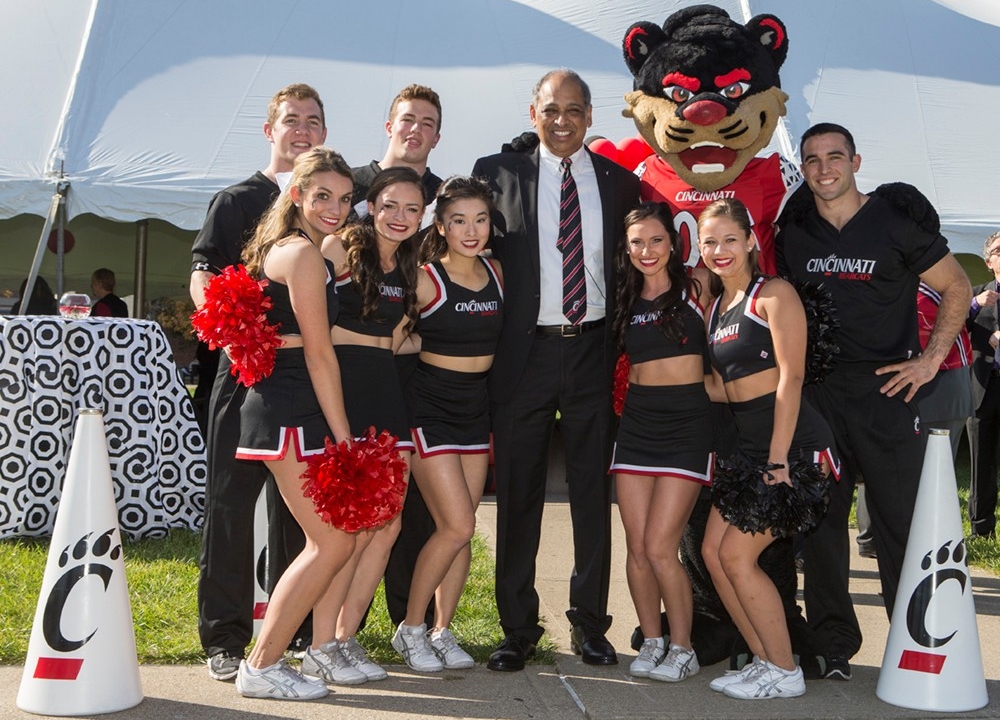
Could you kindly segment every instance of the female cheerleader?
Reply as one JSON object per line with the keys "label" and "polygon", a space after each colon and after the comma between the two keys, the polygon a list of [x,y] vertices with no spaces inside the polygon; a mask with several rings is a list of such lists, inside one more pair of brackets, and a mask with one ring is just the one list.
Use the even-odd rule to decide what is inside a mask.
{"label": "female cheerleader", "polygon": [[[720,295],[711,309],[709,324],[709,354],[716,379],[713,397],[728,402],[737,427],[740,451],[751,461],[765,467],[762,478],[766,484],[791,483],[790,463],[819,463],[824,474],[835,468],[832,434],[825,422],[801,396],[805,365],[807,328],[804,309],[795,289],[782,279],[762,277],[756,267],[756,243],[746,207],[736,199],[715,201],[702,212],[698,224],[700,254],[709,270],[717,277]],[[728,523],[720,513],[716,495],[706,530],[702,554],[718,592],[738,629],[756,657],[741,671],[728,673],[710,682],[711,689],[739,699],[764,699],[799,696],[805,692],[803,673],[795,662],[780,597],[772,581],[757,563],[758,557],[776,538],[771,528],[747,533]],[[718,385],[724,383],[724,393],[716,396]]]}
{"label": "female cheerleader", "polygon": [[[417,328],[422,342],[419,365],[409,387],[408,403],[415,447],[412,472],[437,527],[417,557],[405,617],[391,642],[412,669],[425,672],[474,667],[474,660],[459,647],[449,627],[468,576],[471,558],[470,541],[475,529],[475,513],[483,492],[488,468],[490,429],[486,380],[501,328],[503,303],[502,280],[498,263],[479,256],[490,236],[492,191],[483,180],[459,176],[446,180],[437,193],[434,225],[428,229],[422,248],[423,265],[418,279],[417,298],[421,311]],[[428,632],[423,618],[432,596],[435,600],[435,626]]]}
{"label": "female cheerleader", "polygon": [[[413,448],[403,396],[393,356],[405,333],[414,328],[418,313],[416,299],[417,262],[415,244],[407,241],[418,231],[425,206],[421,177],[410,168],[400,167],[383,170],[374,179],[367,195],[369,214],[360,222],[348,226],[341,235],[328,235],[323,242],[323,254],[335,264],[341,311],[332,332],[334,348],[345,382],[345,405],[352,435],[361,436],[372,426],[378,433],[385,429],[398,438],[397,449],[407,463]],[[355,636],[384,572],[390,551],[400,530],[400,518],[375,531],[360,532],[352,558],[334,580],[331,591],[343,598],[339,611],[331,615],[313,616],[313,638],[336,640],[348,661],[370,681],[387,678],[385,670],[370,660]],[[330,682],[339,682],[332,673],[343,669],[317,667],[317,674]]]}
{"label": "female cheerleader", "polygon": [[297,628],[312,608],[318,613],[332,611],[329,589],[333,577],[347,564],[355,547],[355,537],[323,522],[301,488],[306,456],[322,452],[327,435],[339,442],[350,437],[338,364],[330,340],[330,330],[338,310],[332,263],[324,260],[319,247],[324,236],[337,229],[349,214],[353,183],[350,168],[338,153],[321,146],[299,156],[288,186],[263,217],[243,256],[249,274],[269,281],[264,291],[274,304],[267,314],[268,322],[279,323],[282,341],[272,374],[251,387],[241,408],[241,434],[237,459],[263,460],[273,475],[286,504],[305,533],[306,547],[292,562],[273,590],[261,632],[248,658],[240,664],[235,686],[243,696],[302,700],[326,696],[326,686],[311,682],[284,663],[283,655]]}
{"label": "female cheerleader", "polygon": [[[693,607],[691,583],[677,556],[681,537],[702,486],[710,483],[713,464],[711,406],[705,387],[707,364],[703,306],[707,302],[708,272],[699,268],[690,277],[681,258],[672,216],[666,204],[647,202],[632,210],[625,218],[626,233],[614,326],[619,349],[629,354],[629,385],[611,465],[627,544],[627,580],[644,638],[639,654],[630,667],[631,675],[675,683],[699,672],[699,665],[690,641]],[[665,647],[660,618],[661,599],[670,626],[670,646]]]}

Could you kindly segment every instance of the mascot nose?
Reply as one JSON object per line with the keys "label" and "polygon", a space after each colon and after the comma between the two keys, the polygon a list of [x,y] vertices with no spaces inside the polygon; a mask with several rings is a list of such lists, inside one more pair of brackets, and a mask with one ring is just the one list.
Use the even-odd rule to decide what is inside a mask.
{"label": "mascot nose", "polygon": [[706,126],[714,124],[720,121],[727,115],[727,109],[720,103],[710,100],[700,100],[690,104],[682,110],[682,115],[684,119],[697,125]]}

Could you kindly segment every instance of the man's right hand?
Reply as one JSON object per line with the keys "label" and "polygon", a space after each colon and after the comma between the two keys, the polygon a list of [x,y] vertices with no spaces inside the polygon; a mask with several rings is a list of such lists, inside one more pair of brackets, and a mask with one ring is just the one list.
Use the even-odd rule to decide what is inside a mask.
{"label": "man's right hand", "polygon": [[1000,298],[1000,293],[992,289],[985,289],[975,297],[977,303],[980,307],[984,307],[995,304]]}

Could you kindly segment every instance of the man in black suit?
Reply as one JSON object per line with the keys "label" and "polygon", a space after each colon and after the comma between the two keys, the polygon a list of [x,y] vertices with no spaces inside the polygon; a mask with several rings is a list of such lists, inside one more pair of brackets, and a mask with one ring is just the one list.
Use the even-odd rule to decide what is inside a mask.
{"label": "man in black suit", "polygon": [[[567,615],[572,625],[572,647],[588,664],[617,664],[616,652],[604,635],[612,622],[607,610],[610,567],[610,512],[611,382],[616,350],[609,331],[615,303],[615,254],[623,233],[623,217],[638,201],[638,179],[622,167],[584,148],[584,139],[593,117],[589,87],[575,72],[563,69],[548,72],[535,87],[529,115],[541,143],[532,153],[505,152],[478,160],[472,174],[487,178],[495,190],[497,213],[492,249],[504,267],[505,289],[504,325],[490,378],[497,494],[497,603],[505,639],[487,663],[491,670],[514,671],[522,669],[543,632],[538,615],[539,601],[534,582],[545,489],[548,446],[558,411],[566,452],[566,473],[573,526],[575,560]],[[578,283],[564,276],[564,263],[578,274]],[[580,246],[569,247],[582,234],[582,271]]]}
{"label": "man in black suit", "polygon": [[997,500],[997,459],[1000,436],[1000,359],[996,352],[1000,339],[1000,328],[998,324],[998,304],[1000,297],[1000,231],[988,236],[984,246],[984,258],[986,265],[994,275],[994,279],[973,289],[973,297],[967,326],[969,330],[973,349],[973,402],[976,412],[967,425],[972,453],[972,468],[968,509],[973,536],[995,536],[995,516]]}

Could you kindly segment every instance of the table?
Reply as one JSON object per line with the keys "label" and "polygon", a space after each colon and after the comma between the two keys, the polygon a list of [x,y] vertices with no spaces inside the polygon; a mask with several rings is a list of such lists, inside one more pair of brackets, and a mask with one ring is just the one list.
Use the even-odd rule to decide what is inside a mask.
{"label": "table", "polygon": [[52,531],[79,408],[98,408],[104,413],[109,456],[121,531],[131,539],[164,536],[169,528],[198,529],[202,524],[206,470],[204,443],[163,329],[154,321],[101,318],[70,320],[55,316],[0,316],[0,538],[46,536]]}

